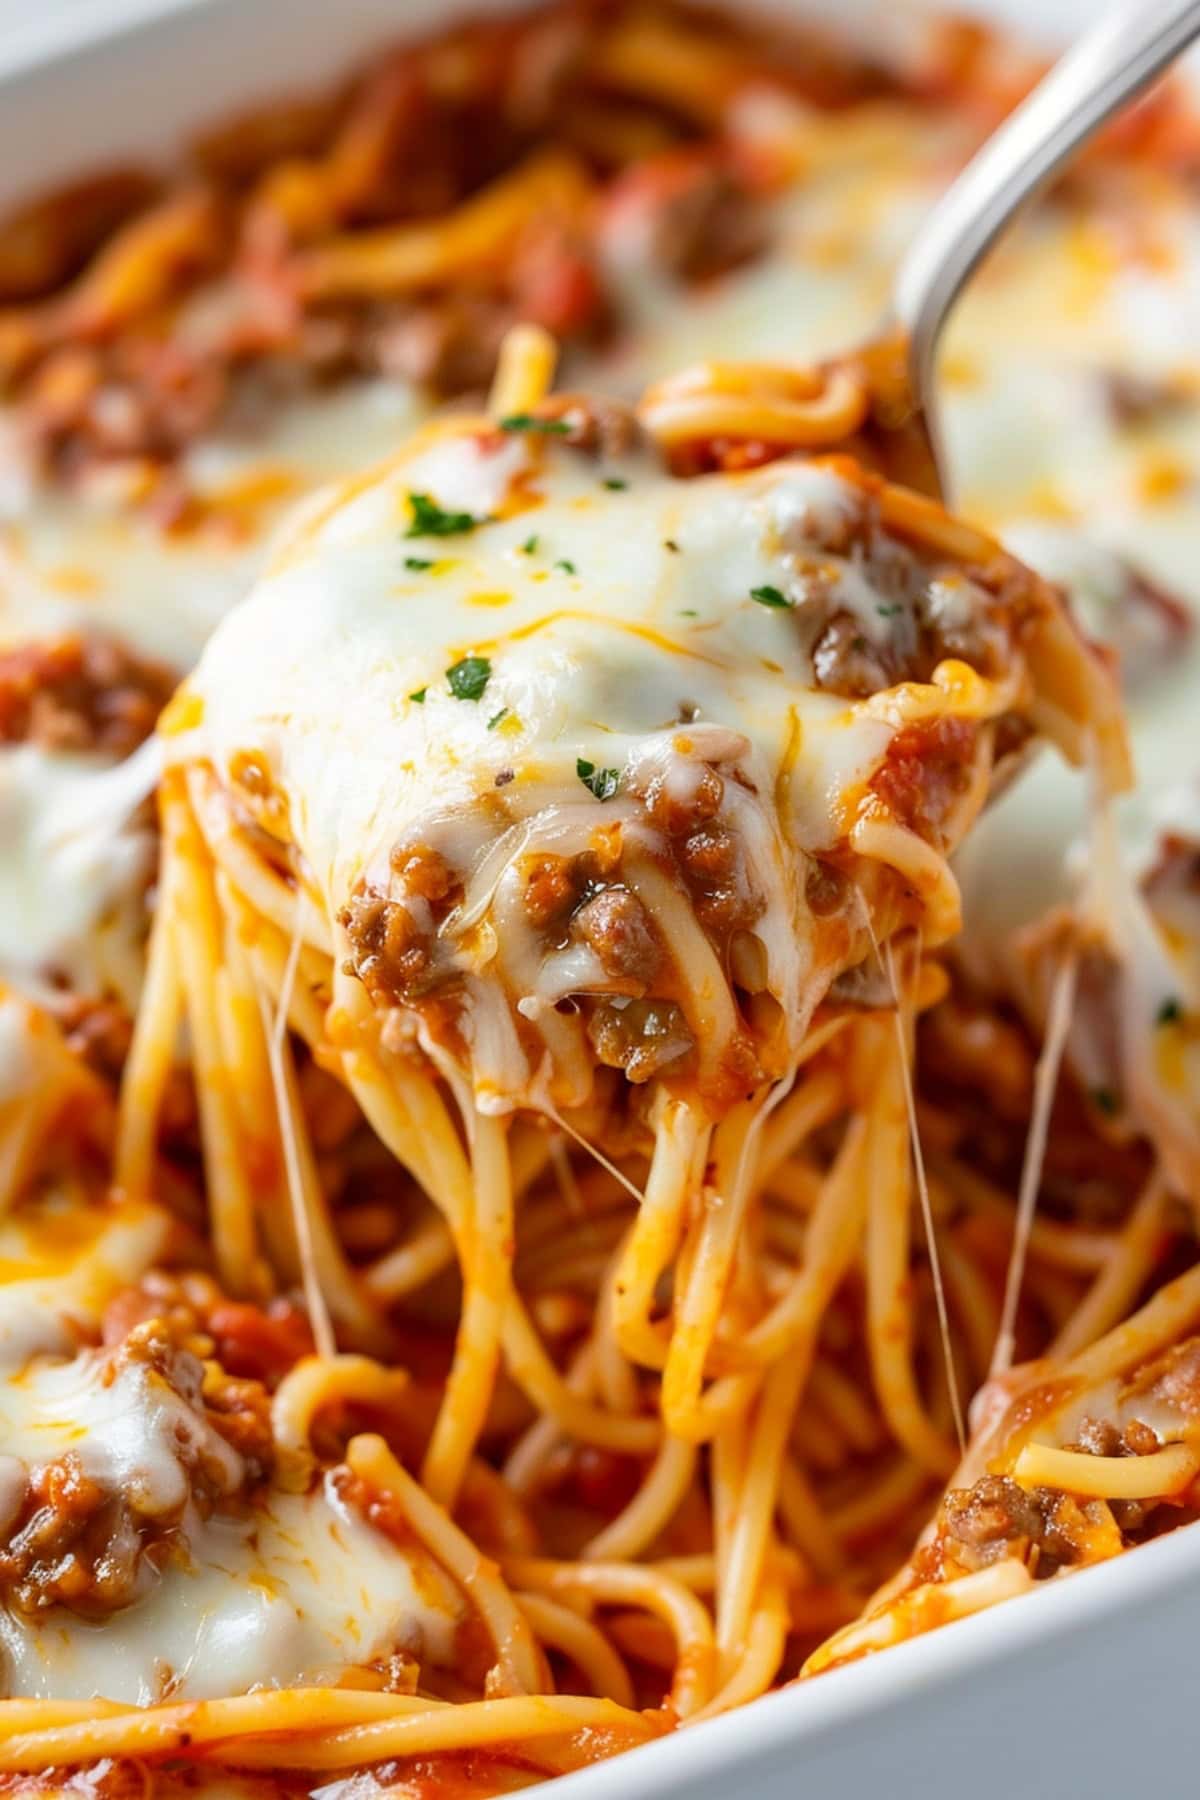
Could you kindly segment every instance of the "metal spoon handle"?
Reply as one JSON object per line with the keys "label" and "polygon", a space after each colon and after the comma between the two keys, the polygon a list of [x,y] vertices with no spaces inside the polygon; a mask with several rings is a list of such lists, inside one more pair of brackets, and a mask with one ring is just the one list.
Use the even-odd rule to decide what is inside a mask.
{"label": "metal spoon handle", "polygon": [[927,413],[936,448],[936,430],[930,403],[935,350],[947,315],[975,267],[1021,206],[1045,185],[1071,153],[1123,105],[1138,95],[1200,32],[1200,0],[1141,0],[1141,5],[1119,5],[1077,41],[971,161],[923,224],[899,269],[893,292],[894,313],[909,339],[909,375],[915,398]]}

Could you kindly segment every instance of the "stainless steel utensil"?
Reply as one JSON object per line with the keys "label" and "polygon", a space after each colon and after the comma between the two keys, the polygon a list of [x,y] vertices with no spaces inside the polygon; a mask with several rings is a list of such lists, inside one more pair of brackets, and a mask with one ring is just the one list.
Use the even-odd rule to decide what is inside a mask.
{"label": "stainless steel utensil", "polygon": [[969,163],[923,224],[900,266],[893,288],[893,318],[908,338],[908,378],[933,451],[944,497],[951,500],[945,452],[936,406],[935,360],[939,337],[952,307],[977,265],[1024,204],[1040,192],[1069,157],[1172,62],[1200,33],[1200,0],[1143,0],[1119,5],[1080,37]]}

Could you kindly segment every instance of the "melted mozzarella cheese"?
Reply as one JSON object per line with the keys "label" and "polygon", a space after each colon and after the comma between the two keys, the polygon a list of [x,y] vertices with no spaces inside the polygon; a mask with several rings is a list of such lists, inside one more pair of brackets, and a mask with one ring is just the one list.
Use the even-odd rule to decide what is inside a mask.
{"label": "melted mozzarella cheese", "polygon": [[121,1494],[138,1514],[153,1518],[180,1512],[190,1493],[182,1455],[203,1457],[216,1485],[231,1493],[242,1481],[242,1459],[205,1420],[202,1409],[191,1404],[154,1370],[137,1362],[115,1367],[106,1353],[88,1350],[67,1361],[35,1358],[0,1387],[0,1440],[6,1454],[34,1467],[73,1453],[84,1473],[101,1487]]}
{"label": "melted mozzarella cheese", "polygon": [[16,451],[5,444],[0,413],[0,644],[68,630],[102,629],[115,634],[143,654],[183,670],[192,665],[215,625],[256,576],[282,516],[309,489],[387,452],[419,415],[415,392],[399,382],[348,383],[337,391],[286,405],[253,437],[215,436],[194,447],[183,471],[213,523],[193,530],[166,533],[102,485],[81,497],[33,487],[18,476]]}
{"label": "melted mozzarella cheese", "polygon": [[202,1520],[191,1503],[180,1451],[203,1453],[206,1469],[232,1491],[241,1476],[241,1459],[190,1404],[151,1370],[132,1362],[107,1379],[103,1354],[89,1349],[72,1354],[79,1333],[94,1334],[107,1301],[162,1257],[168,1229],[164,1215],[146,1205],[82,1205],[51,1195],[0,1220],[0,1521],[9,1519],[23,1499],[27,1471],[71,1452],[95,1482],[120,1493],[145,1517],[181,1515],[175,1555],[160,1573],[148,1571],[136,1602],[95,1623],[57,1607],[34,1619],[0,1607],[0,1693],[57,1698],[100,1696],[143,1704],[162,1697],[202,1698],[311,1679],[400,1650],[451,1666],[464,1604],[457,1588],[417,1546],[397,1547],[344,1502],[329,1479],[305,1496],[266,1490],[235,1510]]}
{"label": "melted mozzarella cheese", "polygon": [[158,775],[158,748],[152,740],[120,765],[93,756],[53,754],[30,744],[0,751],[0,976],[35,989],[50,975],[67,979],[76,992],[93,993],[115,987],[130,1003],[136,995],[138,976],[138,896],[154,870],[154,831],[134,818],[153,791]]}
{"label": "melted mozzarella cheese", "polygon": [[119,1290],[135,1283],[163,1252],[170,1226],[161,1210],[143,1203],[84,1202],[52,1192],[33,1206],[24,1206],[0,1220],[0,1370],[20,1371],[33,1355],[70,1349],[78,1333],[95,1331],[105,1306]]}
{"label": "melted mozzarella cheese", "polygon": [[311,1495],[272,1494],[243,1517],[217,1516],[189,1530],[187,1563],[172,1563],[138,1602],[94,1624],[58,1608],[34,1621],[0,1610],[0,1682],[11,1695],[62,1698],[98,1696],[142,1705],[166,1697],[200,1699],[320,1679],[340,1665],[365,1663],[398,1649],[451,1666],[463,1603],[452,1583],[418,1552],[402,1551],[354,1512],[328,1479]]}
{"label": "melted mozzarella cheese", "polygon": [[[786,461],[748,474],[681,481],[632,463],[618,489],[589,456],[465,427],[424,440],[308,520],[249,599],[215,634],[186,697],[166,721],[168,757],[209,763],[226,780],[247,754],[265,768],[286,805],[290,832],[333,917],[363,882],[384,892],[395,846],[430,844],[465,874],[467,893],[453,932],[461,969],[478,973],[496,954],[494,935],[465,929],[483,917],[515,857],[531,849],[582,850],[600,825],[619,826],[628,844],[649,830],[636,794],[651,772],[686,783],[708,757],[738,777],[725,786],[765,901],[766,982],[799,1035],[811,1009],[809,939],[796,846],[818,853],[845,837],[859,797],[901,723],[815,686],[809,645],[828,609],[850,614],[870,641],[889,628],[866,561],[826,549],[864,504],[859,488],[822,467]],[[574,951],[527,973],[518,1005],[528,1018],[596,971]],[[425,540],[408,529],[414,492],[471,515],[478,528]],[[512,1095],[523,1084],[499,1032],[484,1083]],[[624,788],[600,810],[579,777],[590,768],[620,772]],[[455,693],[456,667],[470,657],[482,692]],[[474,1054],[478,1076],[486,1035],[480,1014]]]}
{"label": "melted mozzarella cheese", "polygon": [[[790,824],[808,847],[823,849],[839,831],[838,796],[871,775],[894,728],[815,688],[794,610],[756,603],[753,589],[796,582],[792,558],[815,552],[829,513],[855,505],[854,491],[821,469],[785,463],[746,477],[679,482],[646,476],[628,493],[610,493],[582,457],[539,478],[545,499],[478,532],[415,545],[433,568],[410,573],[407,494],[434,490],[438,501],[491,492],[497,472],[511,469],[511,445],[494,454],[463,437],[453,445],[458,474],[445,486],[450,445],[391,469],[289,552],[215,637],[192,684],[204,703],[200,725],[166,741],[172,759],[207,758],[224,771],[240,752],[261,753],[289,801],[296,838],[337,906],[361,876],[382,873],[401,826],[494,790],[498,773],[516,767],[504,799],[519,812],[583,801],[576,760],[623,768],[694,714],[738,735],[744,765],[773,784],[802,713],[803,747]],[[837,604],[855,612],[865,634],[879,631],[877,596],[855,562],[820,552]],[[455,698],[447,672],[467,656],[487,657],[491,673],[478,701]]]}
{"label": "melted mozzarella cheese", "polygon": [[652,242],[622,239],[617,219],[605,248],[606,268],[629,324],[616,351],[602,355],[588,370],[589,386],[637,394],[646,385],[696,361],[718,358],[802,363],[840,355],[875,336],[889,308],[892,270],[921,219],[969,142],[959,127],[889,104],[823,113],[784,96],[760,93],[748,96],[733,121],[734,129],[770,160],[795,169],[795,179],[769,206],[765,223],[770,248],[765,255],[686,293],[655,264]]}
{"label": "melted mozzarella cheese", "polygon": [[[416,396],[406,385],[363,382],[282,408],[261,435],[243,440],[219,436],[197,445],[186,458],[185,476],[215,522],[207,529],[168,534],[101,490],[81,498],[34,487],[19,476],[16,445],[7,441],[0,415],[0,645],[74,630],[111,632],[139,652],[183,671],[191,667],[217,622],[253,581],[285,513],[314,485],[385,452],[417,414]],[[115,991],[131,1006],[136,998],[140,957],[130,904],[153,866],[153,838],[128,822],[154,783],[152,748],[115,771],[101,759],[23,747],[0,749],[0,974],[36,992],[50,971],[80,992]]]}

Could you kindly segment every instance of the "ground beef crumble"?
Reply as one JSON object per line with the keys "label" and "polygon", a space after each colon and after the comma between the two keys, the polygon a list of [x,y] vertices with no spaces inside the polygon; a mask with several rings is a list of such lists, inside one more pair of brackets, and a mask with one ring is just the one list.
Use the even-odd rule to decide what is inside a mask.
{"label": "ground beef crumble", "polygon": [[604,889],[579,908],[572,921],[571,934],[588,945],[596,956],[606,976],[639,992],[645,991],[659,970],[662,954],[648,914],[637,896],[626,888],[614,885]]}
{"label": "ground beef crumble", "polygon": [[429,993],[444,975],[437,965],[437,927],[461,894],[460,882],[443,857],[428,845],[398,845],[391,856],[392,876],[386,893],[365,884],[340,911],[337,920],[346,934],[351,951],[345,969],[362,981],[375,1005],[394,1006],[409,1003]]}
{"label": "ground beef crumble", "polygon": [[139,657],[113,637],[89,634],[63,636],[0,650],[0,744],[31,743],[48,750],[103,752],[126,756],[151,734],[159,713],[175,687],[175,676],[164,666]]}
{"label": "ground beef crumble", "polygon": [[904,727],[893,738],[870,786],[897,820],[935,842],[956,801],[964,794],[971,780],[972,758],[978,729],[973,721],[945,715]]}
{"label": "ground beef crumble", "polygon": [[935,1538],[915,1555],[913,1567],[918,1580],[936,1580],[979,1569],[1013,1555],[1029,1563],[1035,1574],[1044,1577],[1079,1560],[1080,1548],[1072,1527],[1083,1524],[1086,1510],[1070,1497],[1046,1488],[1027,1489],[1007,1475],[986,1475],[968,1489],[950,1489],[942,1502]]}

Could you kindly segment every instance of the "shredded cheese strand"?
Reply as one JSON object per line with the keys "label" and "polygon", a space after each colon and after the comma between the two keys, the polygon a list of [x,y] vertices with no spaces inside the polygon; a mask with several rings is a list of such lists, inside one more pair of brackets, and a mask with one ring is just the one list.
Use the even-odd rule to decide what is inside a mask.
{"label": "shredded cheese strand", "polygon": [[1017,1211],[1000,1321],[989,1374],[992,1378],[1011,1369],[1015,1350],[1015,1323],[1048,1138],[1050,1118],[1073,1012],[1078,966],[1076,953],[1068,952],[1056,971],[1049,1002],[1045,1038],[1038,1060],[1034,1083],[1034,1102],[1018,1194]]}

